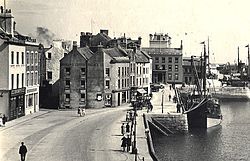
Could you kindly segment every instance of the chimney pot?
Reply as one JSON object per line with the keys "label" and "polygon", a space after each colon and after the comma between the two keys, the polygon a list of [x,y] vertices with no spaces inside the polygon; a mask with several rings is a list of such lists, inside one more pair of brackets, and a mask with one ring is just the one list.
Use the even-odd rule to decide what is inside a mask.
{"label": "chimney pot", "polygon": [[77,41],[73,41],[73,49],[77,49]]}

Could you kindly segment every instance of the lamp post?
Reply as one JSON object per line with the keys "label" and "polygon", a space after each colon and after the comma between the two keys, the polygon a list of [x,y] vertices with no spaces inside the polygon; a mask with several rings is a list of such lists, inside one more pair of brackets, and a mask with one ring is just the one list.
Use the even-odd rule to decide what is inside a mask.
{"label": "lamp post", "polygon": [[137,100],[134,105],[134,139],[133,143],[132,154],[135,154],[135,161],[137,160],[137,155],[136,140],[136,130],[137,120],[136,122],[137,110],[138,100]]}
{"label": "lamp post", "polygon": [[162,114],[163,112],[163,108],[164,96],[164,89],[162,92],[162,100],[161,104],[162,108]]}

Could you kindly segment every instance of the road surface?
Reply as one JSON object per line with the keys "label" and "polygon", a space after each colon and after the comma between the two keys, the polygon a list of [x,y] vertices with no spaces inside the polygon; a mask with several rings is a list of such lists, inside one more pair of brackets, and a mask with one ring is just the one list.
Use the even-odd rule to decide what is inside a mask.
{"label": "road surface", "polygon": [[24,141],[28,149],[27,157],[27,161],[95,161],[113,161],[126,160],[126,156],[121,152],[120,145],[117,145],[117,139],[121,139],[120,130],[121,121],[125,119],[125,115],[128,107],[122,107],[124,108],[93,110],[91,112],[87,112],[87,116],[83,117],[78,117],[75,111],[53,111],[18,124],[12,127],[0,131],[0,160],[11,161],[19,161],[18,149],[21,141]]}

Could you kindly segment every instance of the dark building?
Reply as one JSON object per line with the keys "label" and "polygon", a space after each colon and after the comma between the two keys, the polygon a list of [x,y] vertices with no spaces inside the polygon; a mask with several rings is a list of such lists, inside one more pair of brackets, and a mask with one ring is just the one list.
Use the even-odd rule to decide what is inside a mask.
{"label": "dark building", "polygon": [[59,98],[59,102],[60,108],[71,108],[86,107],[87,94],[87,90],[86,86],[87,82],[87,75],[88,69],[87,62],[93,54],[91,50],[87,47],[82,48],[78,48],[76,42],[73,42],[73,49],[60,60],[60,81]]}

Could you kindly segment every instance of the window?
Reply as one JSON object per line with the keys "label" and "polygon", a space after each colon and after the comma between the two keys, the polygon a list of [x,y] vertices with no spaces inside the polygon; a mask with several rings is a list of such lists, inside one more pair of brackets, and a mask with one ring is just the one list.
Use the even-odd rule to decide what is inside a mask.
{"label": "window", "polygon": [[155,69],[158,70],[159,69],[159,65],[155,65]]}
{"label": "window", "polygon": [[172,73],[168,73],[168,80],[172,80]]}
{"label": "window", "polygon": [[178,80],[178,73],[175,73],[175,80]]}
{"label": "window", "polygon": [[38,79],[37,76],[38,78],[38,73],[36,71],[34,78],[34,85],[37,85],[38,84],[38,80],[37,82]]}
{"label": "window", "polygon": [[70,87],[70,80],[66,80],[65,82],[65,86],[68,87]]}
{"label": "window", "polygon": [[34,95],[34,104],[35,106],[38,105],[38,94],[36,92]]}
{"label": "window", "polygon": [[169,57],[168,60],[169,63],[172,63],[172,57]]}
{"label": "window", "polygon": [[85,89],[85,80],[81,80],[81,87]]}
{"label": "window", "polygon": [[22,81],[21,84],[23,88],[24,86],[24,73],[22,73],[22,79],[21,77]]}
{"label": "window", "polygon": [[33,106],[33,96],[34,95],[30,94],[28,100],[28,106]]}
{"label": "window", "polygon": [[68,74],[69,76],[70,72],[70,68],[66,67],[65,70],[66,74]]}
{"label": "window", "polygon": [[155,63],[159,63],[159,57],[155,57]]}
{"label": "window", "polygon": [[120,80],[118,78],[118,90],[120,87]]}
{"label": "window", "polygon": [[106,76],[108,76],[109,78],[110,74],[110,69],[108,68],[107,67],[105,72]]}
{"label": "window", "polygon": [[163,66],[162,64],[162,70],[165,70],[166,69],[164,64]]}
{"label": "window", "polygon": [[19,52],[15,53],[17,54],[16,57],[16,64],[19,64]]}
{"label": "window", "polygon": [[129,77],[127,80],[127,87],[129,87]]}
{"label": "window", "polygon": [[21,55],[21,63],[24,64],[24,52],[22,52]]}
{"label": "window", "polygon": [[118,67],[118,77],[120,77],[120,67]]}
{"label": "window", "polygon": [[18,90],[19,86],[19,74],[17,74],[17,79],[16,77],[17,83],[16,81],[17,85],[18,86],[16,86]]}
{"label": "window", "polygon": [[34,53],[31,53],[30,58],[30,64],[33,64],[34,63],[33,60]]}
{"label": "window", "polygon": [[14,64],[14,52],[12,50],[11,55],[11,64]]}
{"label": "window", "polygon": [[162,63],[165,63],[165,57],[162,57]]}
{"label": "window", "polygon": [[85,102],[85,93],[82,93],[81,96],[81,102]]}
{"label": "window", "polygon": [[124,79],[122,79],[122,88],[124,88]]}
{"label": "window", "polygon": [[127,67],[127,75],[129,75],[129,67]]}
{"label": "window", "polygon": [[34,84],[33,79],[33,73],[31,73],[31,79],[30,83],[32,84],[29,85],[33,86],[33,82]]}
{"label": "window", "polygon": [[48,52],[48,59],[51,59],[51,52]]}
{"label": "window", "polygon": [[38,62],[38,54],[39,53],[35,52],[34,59],[35,64],[39,63]]}
{"label": "window", "polygon": [[52,79],[52,71],[47,71],[47,77],[48,79]]}
{"label": "window", "polygon": [[178,65],[175,65],[175,72],[178,72]]}
{"label": "window", "polygon": [[14,74],[11,74],[11,89],[14,89]]}
{"label": "window", "polygon": [[84,75],[85,75],[86,71],[86,68],[81,68],[81,74]]}
{"label": "window", "polygon": [[65,101],[68,102],[70,101],[70,94],[65,94]]}
{"label": "window", "polygon": [[146,74],[146,70],[147,69],[143,68],[143,74]]}
{"label": "window", "polygon": [[110,89],[110,81],[108,80],[106,80],[105,85],[105,89]]}
{"label": "window", "polygon": [[26,63],[29,64],[29,52],[27,52],[26,55]]}
{"label": "window", "polygon": [[175,57],[175,63],[178,63],[179,58],[177,57]]}
{"label": "window", "polygon": [[27,79],[26,85],[29,86],[29,82],[30,78],[29,77],[29,73],[27,73],[26,81]]}
{"label": "window", "polygon": [[172,71],[172,65],[169,65],[168,67],[168,71]]}
{"label": "window", "polygon": [[124,67],[122,67],[122,76],[124,76]]}

